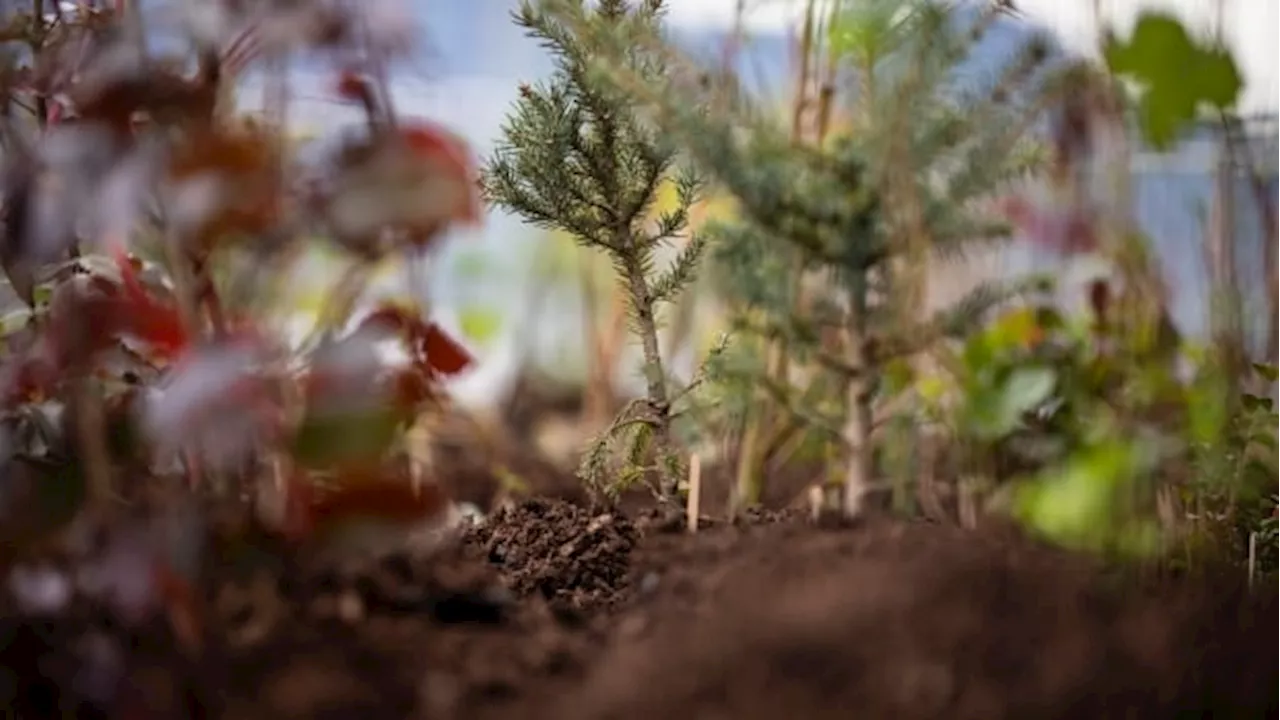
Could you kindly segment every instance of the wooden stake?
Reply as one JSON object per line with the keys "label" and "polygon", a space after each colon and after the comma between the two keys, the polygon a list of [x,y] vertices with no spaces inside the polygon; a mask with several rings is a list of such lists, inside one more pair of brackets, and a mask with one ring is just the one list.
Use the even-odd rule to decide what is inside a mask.
{"label": "wooden stake", "polygon": [[691,533],[697,533],[700,511],[700,499],[701,491],[700,484],[701,476],[700,457],[697,453],[690,455],[686,509],[687,530]]}

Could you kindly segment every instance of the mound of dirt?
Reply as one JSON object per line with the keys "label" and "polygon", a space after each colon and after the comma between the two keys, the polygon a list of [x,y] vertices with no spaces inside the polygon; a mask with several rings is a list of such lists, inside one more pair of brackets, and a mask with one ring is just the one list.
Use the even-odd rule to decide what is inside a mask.
{"label": "mound of dirt", "polygon": [[467,544],[480,549],[485,559],[498,570],[505,582],[519,598],[540,597],[558,611],[586,615],[610,608],[623,596],[629,582],[630,556],[640,537],[636,525],[619,514],[597,513],[567,502],[542,499],[532,499],[502,509],[482,525],[471,530],[466,540]]}
{"label": "mound of dirt", "polygon": [[737,720],[846,718],[853,712],[867,718],[1064,718],[1275,717],[1277,696],[1276,597],[1247,598],[1239,586],[1151,588],[1137,595],[1079,559],[1004,536],[994,537],[934,526],[889,525],[849,531],[824,531],[793,524],[708,534],[636,559],[649,600],[635,605],[618,621],[613,644],[581,687],[549,716],[620,720],[662,717],[733,718]]}
{"label": "mound of dirt", "polygon": [[1250,595],[1231,582],[1164,581],[1137,586],[1080,558],[1044,547],[1015,534],[896,523],[824,529],[782,512],[738,524],[714,524],[692,536],[657,514],[632,521],[555,501],[533,500],[500,513],[429,558],[396,557],[354,568],[303,567],[288,557],[247,574],[224,564],[210,581],[203,648],[178,643],[164,619],[127,629],[108,616],[78,606],[56,618],[24,616],[0,607],[0,703],[26,720],[69,718],[296,720],[361,717],[365,720],[624,720],[671,717],[748,720],[793,718],[1065,718],[1276,717],[1278,693],[1276,592]]}

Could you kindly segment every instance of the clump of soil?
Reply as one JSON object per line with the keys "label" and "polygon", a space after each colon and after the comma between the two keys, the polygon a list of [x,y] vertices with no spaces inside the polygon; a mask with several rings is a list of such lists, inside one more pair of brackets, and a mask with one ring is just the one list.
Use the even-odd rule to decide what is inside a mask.
{"label": "clump of soil", "polygon": [[502,509],[481,526],[472,530],[467,539],[468,544],[479,548],[484,558],[500,572],[505,582],[518,597],[541,597],[557,610],[586,615],[610,608],[623,596],[629,581],[630,557],[639,539],[639,532],[632,522],[619,514],[595,512],[567,502],[542,499],[531,499]]}

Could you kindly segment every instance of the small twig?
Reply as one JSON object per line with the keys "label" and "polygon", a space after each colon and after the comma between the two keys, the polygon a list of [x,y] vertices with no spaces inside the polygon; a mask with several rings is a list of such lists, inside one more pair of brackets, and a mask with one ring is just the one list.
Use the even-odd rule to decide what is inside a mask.
{"label": "small twig", "polygon": [[[44,20],[44,0],[33,0],[32,24],[28,40],[29,49],[32,55],[33,62],[37,61],[42,53],[46,32]],[[44,128],[48,121],[48,100],[44,91],[35,93],[35,112],[38,127]],[[60,3],[55,2],[55,7]]]}
{"label": "small twig", "polygon": [[75,387],[77,409],[75,430],[80,448],[81,458],[92,508],[100,511],[113,494],[110,470],[110,457],[106,443],[106,430],[101,399],[94,391],[92,383],[83,378]]}
{"label": "small twig", "polygon": [[366,288],[366,282],[370,267],[366,261],[360,261],[355,265],[347,269],[329,297],[329,301],[322,309],[313,328],[300,345],[301,350],[308,349],[319,343],[324,336],[331,331],[340,332],[350,319],[352,309]]}
{"label": "small twig", "polygon": [[1256,574],[1257,558],[1257,544],[1258,536],[1257,532],[1251,532],[1249,536],[1248,547],[1247,582],[1250,589],[1253,588]]}
{"label": "small twig", "polygon": [[190,337],[197,338],[201,336],[201,328],[199,322],[199,296],[194,269],[180,238],[175,235],[170,229],[166,229],[166,237],[164,243],[165,256],[169,266],[177,308],[182,321]]}
{"label": "small twig", "polygon": [[701,484],[701,462],[699,454],[693,453],[690,457],[688,476],[688,483],[686,503],[686,516],[688,532],[694,533],[698,531],[700,508]]}
{"label": "small twig", "polygon": [[806,503],[808,507],[811,522],[816,523],[820,521],[823,513],[829,504],[828,501],[827,491],[821,483],[814,483],[807,488],[806,495]]}

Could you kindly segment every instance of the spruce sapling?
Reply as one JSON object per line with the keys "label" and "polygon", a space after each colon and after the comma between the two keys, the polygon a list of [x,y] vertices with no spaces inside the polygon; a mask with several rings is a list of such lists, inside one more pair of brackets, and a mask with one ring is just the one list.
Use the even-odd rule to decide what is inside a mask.
{"label": "spruce sapling", "polygon": [[[657,495],[666,502],[675,501],[682,467],[671,434],[675,395],[669,387],[659,344],[658,310],[678,296],[694,277],[707,243],[695,235],[665,271],[654,270],[658,249],[687,230],[689,209],[697,200],[701,182],[692,171],[677,169],[678,151],[634,112],[632,99],[598,78],[589,66],[599,50],[595,42],[561,22],[537,4],[525,1],[513,16],[515,21],[555,56],[556,70],[548,82],[523,87],[504,125],[498,146],[481,173],[486,199],[537,226],[560,230],[610,258],[630,303],[632,330],[643,350],[646,396],[629,404],[588,450],[578,474],[593,490],[612,497],[649,471],[657,470]],[[663,2],[652,0],[633,5],[622,0],[603,0],[582,11],[597,32],[618,42],[655,31],[663,13]],[[627,53],[631,71],[656,82],[667,70],[659,54],[638,50]],[[652,216],[661,183],[673,178],[679,195],[675,209]],[[626,442],[625,462],[612,482],[607,481],[610,446],[619,439]]]}

